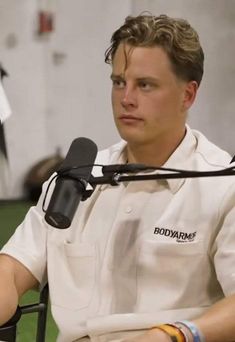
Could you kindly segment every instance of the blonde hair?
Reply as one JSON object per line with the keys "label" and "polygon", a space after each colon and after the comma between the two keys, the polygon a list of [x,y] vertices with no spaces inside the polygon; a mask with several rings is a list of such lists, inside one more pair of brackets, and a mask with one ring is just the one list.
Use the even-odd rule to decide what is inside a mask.
{"label": "blonde hair", "polygon": [[195,80],[199,86],[203,75],[204,54],[200,44],[199,37],[197,33],[186,20],[172,18],[165,15],[156,16],[150,15],[140,15],[135,17],[129,16],[125,19],[125,23],[113,33],[111,40],[111,44],[105,53],[105,62],[111,64],[117,49],[121,42],[128,44],[134,47],[140,46],[144,47],[161,46],[167,54],[171,63],[173,71],[179,78],[188,81]]}

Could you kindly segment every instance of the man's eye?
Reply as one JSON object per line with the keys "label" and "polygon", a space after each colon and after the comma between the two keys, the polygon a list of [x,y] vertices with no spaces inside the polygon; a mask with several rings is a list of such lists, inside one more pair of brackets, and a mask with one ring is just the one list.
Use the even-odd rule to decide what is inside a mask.
{"label": "man's eye", "polygon": [[125,81],[121,80],[112,80],[113,85],[115,88],[122,89],[125,87]]}
{"label": "man's eye", "polygon": [[150,83],[144,82],[140,82],[139,86],[140,86],[141,89],[145,90],[149,90],[153,87],[152,86]]}

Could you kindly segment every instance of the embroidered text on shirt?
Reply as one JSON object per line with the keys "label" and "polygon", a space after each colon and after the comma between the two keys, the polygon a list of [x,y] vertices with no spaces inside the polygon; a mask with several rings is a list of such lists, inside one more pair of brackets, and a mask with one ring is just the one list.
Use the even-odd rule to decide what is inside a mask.
{"label": "embroidered text on shirt", "polygon": [[171,238],[176,239],[177,242],[190,242],[194,241],[197,232],[189,233],[184,232],[170,229],[158,227],[155,227],[154,230],[154,234],[163,235]]}

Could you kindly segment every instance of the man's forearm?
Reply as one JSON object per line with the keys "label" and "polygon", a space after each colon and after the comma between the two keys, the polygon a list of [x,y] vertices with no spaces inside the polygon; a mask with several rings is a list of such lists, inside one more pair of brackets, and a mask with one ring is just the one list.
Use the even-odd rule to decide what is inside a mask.
{"label": "man's forearm", "polygon": [[[200,330],[204,336],[206,342],[235,342],[235,295],[232,295],[216,303],[201,316],[193,321]],[[124,342],[152,342],[156,341],[163,342],[168,342],[171,340],[167,334],[156,328],[157,329],[151,329],[141,335],[136,336],[131,338],[123,339]],[[186,327],[185,332],[188,337],[189,342],[193,342],[193,337],[189,330]]]}
{"label": "man's forearm", "polygon": [[38,286],[38,281],[28,269],[20,262],[16,259],[8,255],[0,254],[0,325],[1,325],[8,321],[14,314],[16,310],[18,303],[20,297],[28,290],[34,288]]}
{"label": "man's forearm", "polygon": [[215,304],[209,309],[201,316],[193,321],[202,332],[205,337],[206,342],[226,342],[235,341],[235,294],[221,300]]}
{"label": "man's forearm", "polygon": [[16,310],[18,303],[18,295],[14,280],[14,275],[2,265],[0,265],[0,325],[1,325],[8,321],[14,314]]}

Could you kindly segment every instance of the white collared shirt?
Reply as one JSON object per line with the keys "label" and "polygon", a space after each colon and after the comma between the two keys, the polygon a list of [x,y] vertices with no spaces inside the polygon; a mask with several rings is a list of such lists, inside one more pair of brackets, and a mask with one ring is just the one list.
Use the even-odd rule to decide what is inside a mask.
{"label": "white collared shirt", "polygon": [[[70,228],[66,230],[58,230],[45,223],[41,207],[44,194],[36,207],[30,210],[25,220],[1,252],[11,255],[23,263],[41,283],[44,279],[47,266],[52,312],[60,330],[58,341],[68,342],[87,335],[94,341],[111,341],[110,334],[114,336],[119,332],[147,328],[159,322],[194,318],[221,298],[235,292],[235,226],[235,177],[204,178],[157,180],[123,183],[118,186],[104,185],[97,187],[90,199],[80,205]],[[164,166],[174,168],[193,170],[218,170],[229,166],[231,157],[206,139],[202,134],[187,127],[187,134],[182,142]],[[96,162],[100,164],[109,164],[122,162],[125,143],[121,142],[104,151],[100,152]],[[98,175],[96,168],[93,174]]]}

